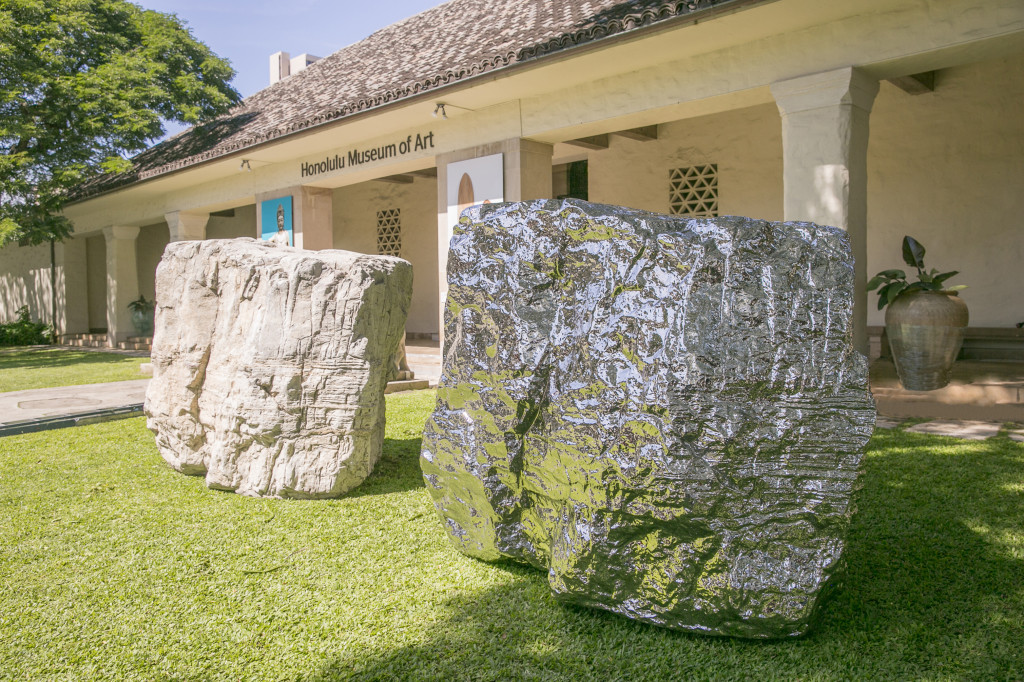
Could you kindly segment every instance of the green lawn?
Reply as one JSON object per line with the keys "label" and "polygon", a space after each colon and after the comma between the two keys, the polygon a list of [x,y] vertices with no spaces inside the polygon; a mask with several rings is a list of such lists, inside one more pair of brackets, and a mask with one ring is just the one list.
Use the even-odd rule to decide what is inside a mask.
{"label": "green lawn", "polygon": [[511,564],[490,565],[461,556],[450,547],[420,479],[417,460],[421,425],[432,406],[433,392],[388,396],[388,431],[384,458],[369,481],[346,499],[324,502],[260,500],[207,490],[202,479],[181,476],[164,465],[140,419],[0,439],[0,679],[355,680],[917,680],[1020,680],[1024,674],[1024,446],[1003,438],[975,443],[880,429],[872,440],[848,551],[849,570],[844,587],[828,605],[817,631],[802,640],[756,642],[700,637],[635,623],[607,613],[562,606],[550,599],[544,573]]}
{"label": "green lawn", "polygon": [[67,386],[148,378],[139,371],[139,365],[149,359],[113,353],[95,352],[61,348],[26,349],[0,350],[0,392]]}

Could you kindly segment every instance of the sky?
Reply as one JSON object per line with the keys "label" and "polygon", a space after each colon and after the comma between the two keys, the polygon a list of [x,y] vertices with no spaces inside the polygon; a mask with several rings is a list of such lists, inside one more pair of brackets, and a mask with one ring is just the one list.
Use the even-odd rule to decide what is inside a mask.
{"label": "sky", "polygon": [[[361,0],[246,0],[134,0],[136,4],[148,9],[175,14],[188,25],[195,37],[210,47],[216,54],[229,60],[237,73],[232,83],[244,98],[269,85],[269,55],[279,51],[289,52],[292,57],[304,53],[325,57],[339,49],[362,39],[379,29],[439,4],[443,0],[386,0],[377,2]],[[169,134],[177,133],[181,128],[176,126]]]}

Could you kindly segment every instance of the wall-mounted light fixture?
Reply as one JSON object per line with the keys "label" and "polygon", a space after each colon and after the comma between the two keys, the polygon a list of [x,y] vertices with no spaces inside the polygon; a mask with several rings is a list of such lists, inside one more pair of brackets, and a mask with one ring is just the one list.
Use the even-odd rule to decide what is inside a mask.
{"label": "wall-mounted light fixture", "polygon": [[432,115],[436,118],[439,114],[444,121],[448,119],[446,108],[454,108],[462,111],[475,112],[476,110],[445,102],[437,102]]}
{"label": "wall-mounted light fixture", "polygon": [[244,170],[248,172],[251,172],[250,160],[246,159],[242,159],[240,164],[239,171]]}

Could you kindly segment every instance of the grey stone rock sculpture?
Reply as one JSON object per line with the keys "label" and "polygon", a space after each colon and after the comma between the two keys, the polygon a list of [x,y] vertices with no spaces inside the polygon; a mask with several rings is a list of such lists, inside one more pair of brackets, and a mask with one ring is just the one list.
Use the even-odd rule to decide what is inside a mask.
{"label": "grey stone rock sculpture", "polygon": [[637,620],[695,632],[757,638],[803,635],[839,576],[859,464],[875,418],[865,358],[852,347],[853,264],[848,238],[841,230],[804,223],[773,223],[737,217],[690,219],[568,200],[489,205],[465,211],[450,246],[445,327],[446,349],[437,405],[425,428],[421,459],[425,481],[452,541],[463,553],[486,560],[508,557],[545,570],[556,599],[606,609]]}
{"label": "grey stone rock sculpture", "polygon": [[251,239],[176,242],[167,246],[156,273],[156,320],[152,356],[154,376],[148,388],[145,409],[161,455],[176,471],[205,476],[209,486],[252,496],[304,498],[336,497],[355,487],[370,474],[382,451],[385,415],[384,390],[392,369],[392,360],[403,331],[411,296],[412,266],[402,259],[332,250],[315,251],[269,246]]}

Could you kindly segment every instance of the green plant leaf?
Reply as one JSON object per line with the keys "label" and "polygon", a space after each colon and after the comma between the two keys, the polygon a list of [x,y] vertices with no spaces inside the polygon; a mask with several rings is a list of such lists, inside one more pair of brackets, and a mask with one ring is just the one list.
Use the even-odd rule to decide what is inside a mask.
{"label": "green plant leaf", "polygon": [[946,288],[947,291],[959,291],[967,288],[967,285],[958,285]]}
{"label": "green plant leaf", "polygon": [[913,238],[908,235],[904,237],[902,248],[903,258],[908,265],[918,268],[919,270],[923,268],[924,264],[923,260],[926,252],[925,247],[918,242]]}
{"label": "green plant leaf", "polygon": [[886,294],[887,303],[891,303],[901,294],[910,288],[905,282],[894,282],[892,286],[887,289]]}
{"label": "green plant leaf", "polygon": [[951,271],[944,273],[940,274],[933,277],[933,281],[938,284],[942,284],[944,282],[948,279],[960,273],[957,271]]}
{"label": "green plant leaf", "polygon": [[[895,281],[887,284],[878,291],[879,298],[878,303],[878,309],[882,310],[902,289],[906,287],[906,281]],[[890,298],[890,292],[894,291],[898,292]]]}
{"label": "green plant leaf", "polygon": [[902,270],[898,269],[889,269],[880,272],[867,283],[867,291],[871,291],[884,282],[891,282],[895,280],[901,280],[905,281],[906,277],[906,273]]}

